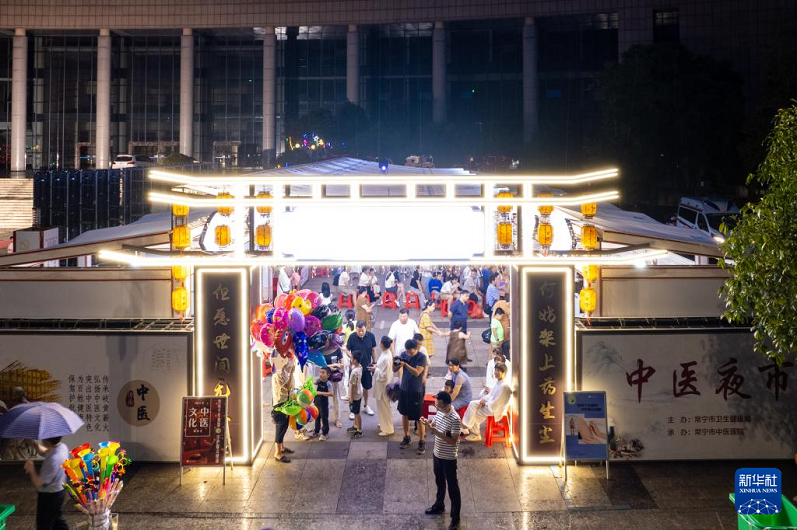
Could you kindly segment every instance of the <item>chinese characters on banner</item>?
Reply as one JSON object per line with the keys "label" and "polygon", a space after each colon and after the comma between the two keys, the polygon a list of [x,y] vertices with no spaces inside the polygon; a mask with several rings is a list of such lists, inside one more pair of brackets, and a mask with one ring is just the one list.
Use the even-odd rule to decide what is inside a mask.
{"label": "chinese characters on banner", "polygon": [[227,411],[227,397],[184,397],[182,411],[181,460],[181,466],[209,466],[224,465],[224,447]]}
{"label": "chinese characters on banner", "polygon": [[562,395],[566,388],[565,372],[567,336],[568,326],[574,325],[569,320],[565,304],[572,303],[567,294],[569,277],[566,273],[553,270],[528,274],[530,308],[527,321],[530,357],[525,376],[531,382],[525,406],[530,426],[530,438],[527,442],[528,452],[537,457],[560,455],[562,423],[564,413]]}
{"label": "chinese characters on banner", "polygon": [[86,432],[109,432],[110,410],[110,387],[109,376],[105,374],[69,373],[68,378],[68,408],[77,414],[85,423]]}
{"label": "chinese characters on banner", "polygon": [[211,395],[218,386],[229,390],[228,415],[233,454],[238,455],[242,454],[244,425],[246,414],[242,409],[241,400],[243,393],[247,392],[247,382],[242,377],[243,363],[249,361],[249,340],[248,333],[242,333],[242,327],[249,317],[242,312],[248,310],[248,282],[241,283],[242,274],[248,279],[248,269],[199,269],[196,296],[203,298],[194,305],[202,310],[197,315],[195,339],[198,343],[196,347],[201,356],[198,362],[203,363],[202,372],[204,380],[200,382],[203,395]]}
{"label": "chinese characters on banner", "polygon": [[793,453],[797,438],[793,429],[783,429],[782,425],[794,425],[797,420],[790,379],[797,375],[792,362],[784,362],[780,367],[752,350],[752,335],[745,330],[622,330],[579,331],[579,362],[582,374],[581,387],[586,390],[606,389],[617,435],[635,447],[634,457],[652,459],[683,458],[774,458]]}

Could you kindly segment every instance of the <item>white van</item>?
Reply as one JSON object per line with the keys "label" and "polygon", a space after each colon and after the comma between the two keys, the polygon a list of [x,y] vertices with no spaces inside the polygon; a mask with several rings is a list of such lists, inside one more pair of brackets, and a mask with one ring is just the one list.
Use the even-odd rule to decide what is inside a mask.
{"label": "white van", "polygon": [[739,209],[732,201],[705,197],[682,197],[679,204],[676,225],[699,230],[714,238],[720,245],[726,239],[719,229],[722,222],[731,227],[735,226],[737,216],[741,213]]}

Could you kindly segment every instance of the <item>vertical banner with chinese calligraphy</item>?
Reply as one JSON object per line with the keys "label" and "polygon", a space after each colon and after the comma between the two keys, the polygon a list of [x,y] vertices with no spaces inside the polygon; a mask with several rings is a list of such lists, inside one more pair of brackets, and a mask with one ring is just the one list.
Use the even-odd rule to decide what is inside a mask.
{"label": "vertical banner with chinese calligraphy", "polygon": [[224,465],[227,407],[227,397],[184,397],[182,411],[181,450],[181,466],[219,466]]}
{"label": "vertical banner with chinese calligraphy", "polygon": [[564,391],[571,390],[573,315],[573,270],[569,267],[528,267],[521,270],[521,284],[522,300],[521,315],[522,337],[520,367],[520,406],[521,462],[529,462],[544,459],[557,460],[561,453],[561,437],[564,412],[562,395]]}
{"label": "vertical banner with chinese calligraphy", "polygon": [[249,462],[251,458],[251,444],[252,418],[249,334],[248,325],[249,299],[249,270],[245,268],[198,268],[196,272],[196,295],[195,348],[196,355],[195,392],[197,396],[228,396],[228,416],[233,458],[238,462]]}
{"label": "vertical banner with chinese calligraphy", "polygon": [[753,338],[748,329],[655,329],[623,329],[579,330],[577,334],[579,378],[579,387],[583,390],[606,390],[611,417],[610,445],[612,457],[656,460],[681,459],[791,458],[797,445],[797,413],[793,384],[796,372],[793,361],[788,360],[779,366],[769,359],[753,351]]}

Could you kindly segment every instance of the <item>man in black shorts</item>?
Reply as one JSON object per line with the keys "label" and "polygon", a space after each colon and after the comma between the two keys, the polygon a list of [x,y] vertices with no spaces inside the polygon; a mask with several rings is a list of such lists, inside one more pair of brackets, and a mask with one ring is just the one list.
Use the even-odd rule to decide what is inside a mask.
{"label": "man in black shorts", "polygon": [[[362,368],[363,372],[361,381],[363,390],[362,405],[364,412],[369,415],[374,415],[374,411],[368,405],[369,391],[372,387],[372,373],[369,368],[377,359],[375,336],[367,330],[366,322],[361,320],[356,323],[355,332],[350,334],[346,344],[346,348],[352,357],[356,355]],[[353,414],[350,414],[350,419],[353,419]]]}
{"label": "man in black shorts", "polygon": [[[399,372],[400,382],[400,395],[397,409],[402,416],[402,422],[404,437],[400,445],[401,450],[406,448],[411,444],[410,431],[410,421],[416,421],[421,418],[423,405],[424,391],[423,374],[428,362],[426,355],[418,351],[418,344],[415,340],[411,339],[405,342],[405,351],[399,358],[399,363],[394,365],[394,371]],[[425,430],[423,423],[419,423],[418,427],[419,441],[417,454],[425,454],[425,444],[424,440]]]}

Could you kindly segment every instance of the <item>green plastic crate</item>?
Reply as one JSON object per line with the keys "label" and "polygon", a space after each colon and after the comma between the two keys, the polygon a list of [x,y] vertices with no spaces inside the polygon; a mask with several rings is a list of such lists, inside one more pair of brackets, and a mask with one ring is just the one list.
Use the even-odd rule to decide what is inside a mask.
{"label": "green plastic crate", "polygon": [[6,521],[9,516],[15,511],[15,505],[0,505],[0,530],[6,530]]}
{"label": "green plastic crate", "polygon": [[[738,514],[738,526],[739,530],[758,529],[783,530],[792,529],[797,529],[797,509],[786,496],[781,495],[782,509],[778,514],[770,515],[763,514],[755,515],[748,515]],[[735,494],[732,493],[728,495],[730,500],[735,506]]]}

